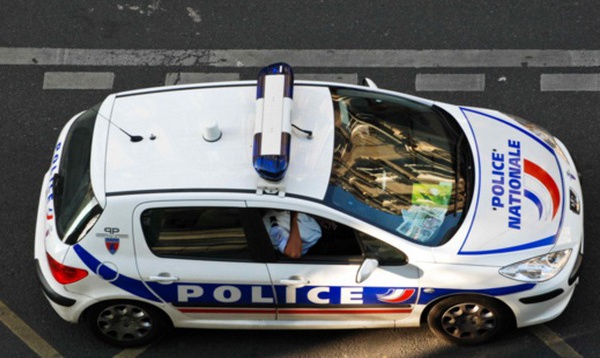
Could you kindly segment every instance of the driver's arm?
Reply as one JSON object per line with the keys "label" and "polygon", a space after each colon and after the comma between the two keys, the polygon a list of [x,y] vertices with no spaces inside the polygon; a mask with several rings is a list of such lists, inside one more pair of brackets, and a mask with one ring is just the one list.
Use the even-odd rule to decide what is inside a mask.
{"label": "driver's arm", "polygon": [[284,250],[284,255],[295,259],[300,258],[302,251],[302,243],[300,235],[299,230],[297,219],[297,212],[291,210],[290,215],[291,220],[290,229],[290,233],[288,241],[286,246]]}

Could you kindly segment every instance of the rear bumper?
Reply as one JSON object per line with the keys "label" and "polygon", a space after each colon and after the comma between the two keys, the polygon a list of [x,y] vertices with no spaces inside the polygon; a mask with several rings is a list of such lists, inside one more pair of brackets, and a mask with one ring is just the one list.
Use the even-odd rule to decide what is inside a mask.
{"label": "rear bumper", "polygon": [[76,304],[76,300],[66,297],[65,297],[54,291],[48,283],[43,274],[39,262],[36,258],[35,262],[36,264],[36,270],[38,281],[39,281],[43,291],[47,298],[56,304],[65,307],[70,307]]}

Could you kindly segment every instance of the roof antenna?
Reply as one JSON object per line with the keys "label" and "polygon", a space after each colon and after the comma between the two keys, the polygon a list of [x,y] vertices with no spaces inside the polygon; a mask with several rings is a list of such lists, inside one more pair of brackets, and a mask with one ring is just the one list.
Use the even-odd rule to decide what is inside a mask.
{"label": "roof antenna", "polygon": [[130,137],[131,142],[139,142],[143,140],[144,139],[142,136],[136,135],[132,135],[127,132],[123,129],[117,125],[111,122],[110,123],[120,130],[125,134]]}
{"label": "roof antenna", "polygon": [[[118,129],[130,138],[131,142],[132,142],[136,143],[142,141],[144,138],[142,136],[136,135],[132,135],[116,124],[111,121],[105,117],[98,111],[97,113],[99,117],[103,118],[106,121],[111,125],[112,125]],[[152,138],[155,139],[156,137]]]}

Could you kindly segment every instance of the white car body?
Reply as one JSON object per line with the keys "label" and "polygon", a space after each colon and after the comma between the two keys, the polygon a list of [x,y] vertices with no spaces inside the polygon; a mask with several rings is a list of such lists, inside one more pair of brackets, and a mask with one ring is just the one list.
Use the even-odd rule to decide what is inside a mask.
{"label": "white car body", "polygon": [[[257,190],[260,180],[252,166],[256,81],[165,87],[109,95],[102,103],[93,129],[90,176],[95,197],[102,212],[76,242],[65,243],[57,232],[54,214],[53,178],[62,159],[64,141],[76,117],[67,124],[59,137],[51,166],[44,179],[39,204],[35,248],[39,276],[51,305],[64,320],[77,323],[87,309],[98,303],[113,300],[144,302],[162,310],[176,327],[201,328],[302,329],[404,327],[420,326],[432,305],[444,298],[468,294],[493,298],[509,308],[518,327],[542,323],[557,317],[567,306],[577,282],[577,272],[583,249],[583,214],[580,183],[575,165],[562,144],[556,150],[525,126],[500,112],[455,106],[388,91],[321,82],[295,82],[291,123],[313,130],[312,140],[296,133],[292,137],[289,167],[276,195]],[[401,97],[428,106],[437,106],[455,118],[472,150],[474,179],[470,206],[453,237],[441,246],[427,246],[401,237],[323,203],[332,170],[334,139],[334,112],[329,85]],[[290,209],[320,216],[366,233],[402,251],[408,258],[408,264],[377,267],[360,283],[357,277],[362,261],[342,264],[279,260],[263,262],[189,259],[157,256],[146,243],[140,218],[148,208],[216,207]],[[521,282],[498,273],[501,268],[530,258],[570,248],[569,260],[553,278],[538,282]],[[51,272],[48,256],[63,265],[87,271],[86,278],[67,284],[58,283]],[[214,143],[201,139],[205,124],[216,122],[223,136]],[[133,143],[130,135],[143,136],[143,140]]]}

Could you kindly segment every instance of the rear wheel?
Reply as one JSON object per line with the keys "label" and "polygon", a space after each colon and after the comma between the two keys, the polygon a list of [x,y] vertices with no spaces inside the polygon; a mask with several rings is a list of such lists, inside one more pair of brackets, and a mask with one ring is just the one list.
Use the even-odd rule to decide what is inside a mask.
{"label": "rear wheel", "polygon": [[167,332],[171,327],[171,323],[168,317],[161,311],[157,308],[145,303],[132,301],[108,301],[96,305],[90,308],[85,317],[86,323],[94,334],[102,340],[113,345],[121,347],[129,347],[145,345],[150,343]]}
{"label": "rear wheel", "polygon": [[502,305],[498,302],[490,298],[478,296],[459,296],[445,299],[436,304],[429,313],[427,319],[430,329],[439,337],[454,343],[466,345],[473,345],[486,342],[503,333],[512,325],[512,314]]}

